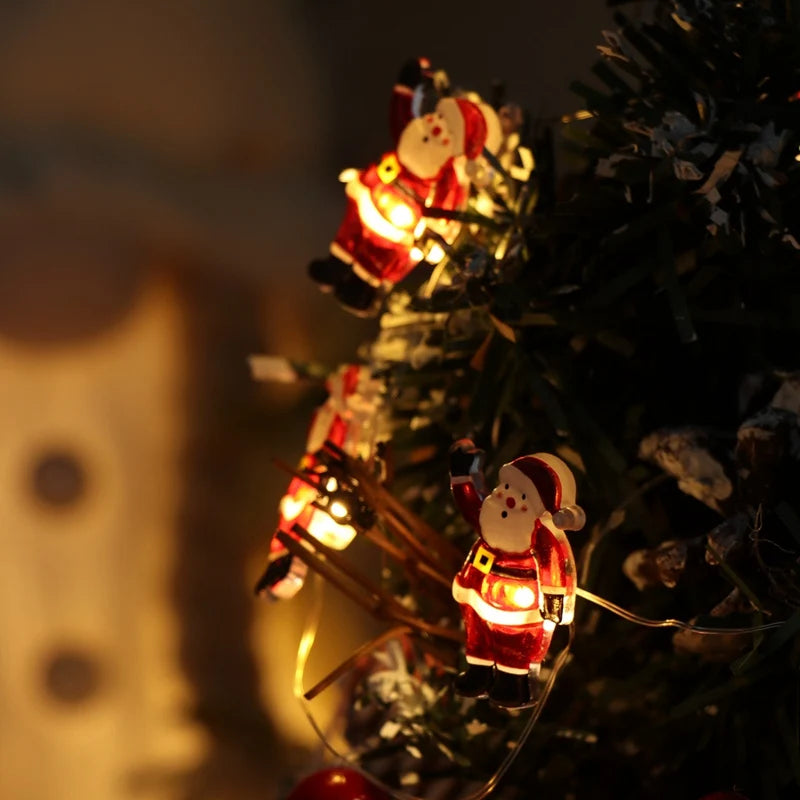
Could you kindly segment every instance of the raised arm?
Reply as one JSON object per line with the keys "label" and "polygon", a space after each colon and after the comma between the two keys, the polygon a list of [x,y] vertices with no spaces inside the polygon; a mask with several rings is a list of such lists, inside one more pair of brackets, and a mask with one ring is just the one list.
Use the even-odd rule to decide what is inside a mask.
{"label": "raised arm", "polygon": [[460,439],[453,444],[450,449],[450,480],[453,497],[457,507],[464,518],[475,530],[479,531],[479,518],[480,510],[483,500],[487,494],[483,472],[484,452],[476,447],[471,439]]}

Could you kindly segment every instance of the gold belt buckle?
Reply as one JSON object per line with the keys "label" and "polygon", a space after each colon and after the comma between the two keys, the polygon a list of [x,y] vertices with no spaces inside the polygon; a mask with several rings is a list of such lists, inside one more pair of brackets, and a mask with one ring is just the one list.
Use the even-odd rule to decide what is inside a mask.
{"label": "gold belt buckle", "polygon": [[475,553],[472,562],[476,569],[488,575],[493,565],[495,558],[493,554],[481,545]]}
{"label": "gold belt buckle", "polygon": [[394,153],[390,153],[383,158],[378,167],[377,173],[380,180],[385,184],[390,184],[398,177],[400,170],[399,161]]}

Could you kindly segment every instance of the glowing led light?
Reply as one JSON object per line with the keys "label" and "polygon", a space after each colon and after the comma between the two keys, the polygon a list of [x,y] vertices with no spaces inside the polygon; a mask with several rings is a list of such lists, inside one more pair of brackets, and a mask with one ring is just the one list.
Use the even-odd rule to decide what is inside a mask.
{"label": "glowing led light", "polygon": [[434,243],[431,247],[427,257],[427,261],[429,264],[436,265],[444,258],[445,252],[439,244]]}
{"label": "glowing led light", "polygon": [[405,204],[397,202],[392,205],[388,210],[388,217],[390,222],[398,228],[407,229],[413,226],[416,222],[415,216],[411,208]]}
{"label": "glowing led light", "polygon": [[410,256],[412,260],[416,261],[420,261],[423,259],[424,255],[423,251],[419,247],[415,246],[410,250]]}
{"label": "glowing led light", "polygon": [[305,500],[287,494],[281,499],[279,507],[281,515],[288,521],[294,520],[302,512],[306,505]]}
{"label": "glowing led light", "polygon": [[467,589],[454,583],[453,588],[453,596],[457,602],[469,604],[484,621],[500,625],[516,626],[536,624],[542,622],[541,614],[536,606],[523,609],[502,608],[492,605],[481,597],[475,589]]}
{"label": "glowing led light", "polygon": [[375,205],[368,189],[354,181],[347,186],[347,194],[353,198],[357,204],[359,217],[365,228],[394,243],[406,242],[407,234],[385,218]]}
{"label": "glowing led light", "polygon": [[327,546],[337,550],[343,550],[355,539],[356,531],[352,526],[339,524],[326,513],[320,510],[316,510],[307,528],[310,534],[318,541]]}
{"label": "glowing led light", "polygon": [[349,510],[345,504],[338,500],[334,500],[330,505],[327,512],[336,520],[340,520],[345,518],[349,515]]}
{"label": "glowing led light", "polygon": [[327,481],[326,480],[325,489],[329,492],[335,491],[338,487],[338,483],[335,477],[330,476]]}
{"label": "glowing led light", "polygon": [[516,586],[511,594],[511,602],[516,606],[520,608],[527,608],[533,605],[535,598],[534,592],[527,586]]}

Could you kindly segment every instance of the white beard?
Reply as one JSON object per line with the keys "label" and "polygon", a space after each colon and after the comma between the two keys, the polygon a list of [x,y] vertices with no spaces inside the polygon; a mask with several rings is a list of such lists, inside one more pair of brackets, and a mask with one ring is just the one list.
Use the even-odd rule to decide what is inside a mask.
{"label": "white beard", "polygon": [[[531,508],[526,512],[519,511],[519,503],[515,509],[508,510],[504,499],[496,497],[492,494],[485,499],[481,507],[479,519],[482,538],[493,548],[513,553],[522,553],[531,549],[532,543],[532,536],[537,516]],[[508,512],[508,517],[502,518],[502,511]]]}

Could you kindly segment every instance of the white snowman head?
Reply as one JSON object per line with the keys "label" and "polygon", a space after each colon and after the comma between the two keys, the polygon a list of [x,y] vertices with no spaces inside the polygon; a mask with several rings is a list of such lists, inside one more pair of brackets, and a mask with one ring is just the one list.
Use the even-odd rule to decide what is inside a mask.
{"label": "white snowman head", "polygon": [[529,456],[523,456],[501,467],[498,485],[483,502],[480,512],[481,535],[490,546],[508,552],[519,553],[531,550],[533,533],[537,520],[550,517],[561,508],[575,505],[575,478],[565,463],[557,457],[544,452]]}

